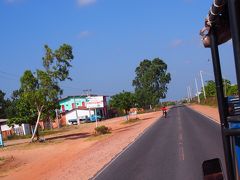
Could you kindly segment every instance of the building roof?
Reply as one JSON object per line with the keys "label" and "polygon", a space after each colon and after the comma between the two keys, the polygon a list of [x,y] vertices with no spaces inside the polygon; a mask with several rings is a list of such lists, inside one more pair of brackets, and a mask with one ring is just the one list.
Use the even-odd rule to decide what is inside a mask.
{"label": "building roof", "polygon": [[[77,108],[72,109],[69,111],[60,112],[60,113],[65,114],[67,114],[77,110],[85,110],[89,111],[89,109],[85,107],[80,107],[80,106]],[[90,110],[92,110],[91,108]]]}
{"label": "building roof", "polygon": [[8,119],[0,119],[0,125],[6,124],[7,120]]}
{"label": "building roof", "polygon": [[0,119],[0,123],[2,123],[7,122],[7,119]]}
{"label": "building roof", "polygon": [[81,97],[79,98],[85,98],[89,96],[91,97],[96,96],[101,96],[108,97],[105,95],[101,95],[92,94],[88,95],[77,95],[69,96],[59,99],[59,101],[66,100],[67,99],[79,97],[77,98]]}

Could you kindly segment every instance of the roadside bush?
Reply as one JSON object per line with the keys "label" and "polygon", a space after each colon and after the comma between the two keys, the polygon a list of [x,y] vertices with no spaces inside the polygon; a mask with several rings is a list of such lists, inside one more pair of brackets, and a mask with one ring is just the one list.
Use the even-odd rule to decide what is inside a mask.
{"label": "roadside bush", "polygon": [[205,99],[201,99],[201,104],[206,105],[217,107],[217,98],[215,97],[207,97],[206,101]]}
{"label": "roadside bush", "polygon": [[95,130],[95,135],[100,135],[110,133],[111,130],[112,129],[103,125],[102,126],[96,127]]}

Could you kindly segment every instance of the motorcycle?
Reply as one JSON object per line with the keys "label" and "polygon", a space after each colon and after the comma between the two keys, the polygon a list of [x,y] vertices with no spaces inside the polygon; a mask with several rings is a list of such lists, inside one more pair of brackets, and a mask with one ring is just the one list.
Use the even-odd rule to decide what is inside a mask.
{"label": "motorcycle", "polygon": [[166,119],[167,115],[167,111],[165,111],[167,110],[163,111],[163,115]]}

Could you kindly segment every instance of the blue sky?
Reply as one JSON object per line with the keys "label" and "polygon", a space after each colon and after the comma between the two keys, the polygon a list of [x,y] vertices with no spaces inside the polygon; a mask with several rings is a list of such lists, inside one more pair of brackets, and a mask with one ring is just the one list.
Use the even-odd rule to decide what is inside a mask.
{"label": "blue sky", "polygon": [[[158,57],[164,60],[168,65],[168,69],[172,76],[172,80],[169,86],[169,90],[167,96],[167,100],[173,100],[182,98],[187,96],[186,86],[191,86],[194,94],[195,88],[194,79],[196,76],[200,87],[200,80],[199,71],[202,70],[206,72],[203,76],[205,80],[212,79],[212,67],[210,49],[204,49],[200,41],[199,30],[203,27],[205,18],[212,1],[192,0],[158,1],[160,0],[109,0],[47,0],[40,1],[34,0],[0,0],[0,19],[1,23],[0,38],[0,60],[1,64],[0,69],[0,89],[7,93],[7,97],[16,89],[20,86],[19,79],[25,70],[29,69],[34,71],[38,68],[41,68],[41,60],[44,54],[43,46],[47,44],[53,49],[58,48],[61,44],[66,43],[72,45],[75,58],[73,62],[73,67],[70,74],[74,81],[63,82],[62,86],[64,90],[64,96],[71,95],[82,94],[84,89],[92,89],[92,93],[108,95],[113,95],[123,90],[128,91],[133,91],[132,82],[135,76],[135,69],[142,60]],[[234,83],[236,82],[233,62],[232,47],[231,42],[229,42],[220,47],[223,69],[223,75]]]}

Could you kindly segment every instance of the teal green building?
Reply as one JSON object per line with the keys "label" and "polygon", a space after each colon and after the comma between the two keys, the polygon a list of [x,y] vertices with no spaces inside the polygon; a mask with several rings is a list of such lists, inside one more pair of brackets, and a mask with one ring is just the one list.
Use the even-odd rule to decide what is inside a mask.
{"label": "teal green building", "polygon": [[[69,96],[59,100],[60,110],[61,113],[66,114],[76,109],[79,110],[90,110],[88,109],[96,110],[98,115],[100,115],[103,117],[107,117],[107,103],[106,96],[103,96],[92,95],[88,96]],[[95,102],[89,102],[89,99],[95,99],[93,98],[101,99],[101,106],[99,107],[91,108],[87,108],[87,103],[90,103],[94,105]]]}
{"label": "teal green building", "polygon": [[70,111],[76,108],[80,108],[80,107],[84,109],[85,107],[86,109],[86,97],[88,96],[69,96],[65,98],[64,98],[59,101],[60,108],[60,112],[65,112]]}

